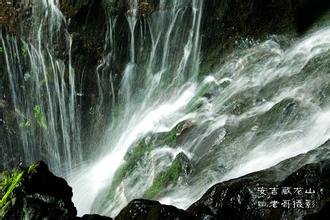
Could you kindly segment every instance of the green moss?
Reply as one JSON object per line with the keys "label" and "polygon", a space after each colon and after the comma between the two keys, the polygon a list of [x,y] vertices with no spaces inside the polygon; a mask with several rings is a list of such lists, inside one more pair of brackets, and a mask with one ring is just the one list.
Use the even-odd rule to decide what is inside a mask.
{"label": "green moss", "polygon": [[110,190],[110,194],[112,194],[114,191],[119,185],[125,177],[130,170],[130,164],[126,163],[125,163],[119,167],[116,172],[113,178],[113,179]]}
{"label": "green moss", "polygon": [[158,174],[150,188],[144,193],[144,198],[151,199],[155,197],[159,192],[172,182],[176,181],[180,176],[182,172],[182,165],[180,160],[179,159],[175,159],[170,167],[166,170]]}
{"label": "green moss", "polygon": [[36,105],[33,110],[34,112],[34,116],[37,123],[41,128],[46,129],[47,129],[47,127],[44,116],[43,115],[42,109],[40,105]]}
{"label": "green moss", "polygon": [[28,49],[29,48],[25,46],[25,48],[24,46],[21,50],[21,54],[24,58],[25,57],[27,56],[29,51]]}
{"label": "green moss", "polygon": [[166,143],[170,145],[176,142],[177,137],[177,133],[176,128],[175,128],[171,130],[168,134],[166,138]]}
{"label": "green moss", "polygon": [[2,48],[0,45],[0,54],[1,56],[4,52],[3,46]]}
{"label": "green moss", "polygon": [[145,142],[145,139],[141,139],[143,140],[138,141],[135,147],[129,152],[125,155],[125,163],[120,166],[115,173],[109,191],[108,195],[109,193],[108,199],[111,199],[115,190],[124,179],[127,176],[133,171],[136,166],[142,159],[145,154],[151,150],[151,145],[147,145]]}
{"label": "green moss", "polygon": [[31,121],[28,119],[24,119],[23,121],[19,123],[19,127],[24,128],[32,127],[31,126]]}
{"label": "green moss", "polygon": [[0,209],[7,203],[8,199],[12,193],[13,191],[21,180],[25,172],[23,171],[15,171],[11,174],[5,174],[3,179],[1,183],[1,191],[5,191],[5,192],[0,201]]}

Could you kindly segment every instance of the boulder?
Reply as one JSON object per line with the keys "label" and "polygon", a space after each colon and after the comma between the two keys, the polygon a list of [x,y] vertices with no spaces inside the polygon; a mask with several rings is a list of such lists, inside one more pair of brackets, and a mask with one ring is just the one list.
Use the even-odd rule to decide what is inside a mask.
{"label": "boulder", "polygon": [[92,215],[85,215],[81,218],[77,218],[79,219],[84,220],[111,220],[111,218],[107,217],[94,214]]}
{"label": "boulder", "polygon": [[129,220],[127,219],[134,220],[174,220],[172,219],[183,220],[187,219],[191,220],[196,219],[188,213],[173,206],[163,205],[157,201],[145,200],[140,199],[138,200],[134,200],[129,203],[119,214],[114,220]]}
{"label": "boulder", "polygon": [[[300,155],[282,162],[274,167],[238,178],[217,184],[212,187],[196,202],[186,210],[199,219],[291,219],[313,219],[313,217],[320,219],[328,213],[328,209],[330,198],[330,160],[321,158],[328,158],[330,142],[327,142],[318,149],[305,154]],[[311,161],[319,161],[314,163]]]}
{"label": "boulder", "polygon": [[2,180],[0,196],[1,196],[0,205],[0,219],[72,219],[76,218],[77,211],[71,200],[73,194],[71,188],[64,179],[57,177],[50,172],[47,165],[41,161],[34,164],[29,168],[21,168],[10,174],[3,175]]}

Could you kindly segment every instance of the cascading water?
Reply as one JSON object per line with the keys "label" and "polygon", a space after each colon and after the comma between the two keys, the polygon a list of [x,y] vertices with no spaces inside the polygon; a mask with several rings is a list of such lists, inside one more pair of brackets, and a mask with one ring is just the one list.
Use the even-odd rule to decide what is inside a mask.
{"label": "cascading water", "polygon": [[[67,32],[65,37],[62,33],[66,30],[64,17],[58,8],[58,1],[50,0],[36,1],[32,2],[32,19],[31,30],[25,37],[28,41],[17,40],[17,38],[1,31],[0,37],[6,60],[8,76],[12,93],[12,99],[21,136],[24,158],[21,160],[28,164],[41,159],[45,160],[55,173],[65,173],[70,171],[75,163],[81,160],[80,134],[79,113],[76,106],[75,76],[71,64],[71,37]],[[59,42],[63,43],[63,37],[67,44],[68,58],[66,62],[56,58],[55,49]],[[31,4],[27,0],[26,5]]]}
{"label": "cascading water", "polygon": [[[198,80],[199,68],[200,23],[203,1],[188,0],[186,1],[160,1],[158,7],[148,19],[137,19],[137,1],[132,1],[130,9],[127,14],[127,20],[130,31],[130,54],[121,84],[116,108],[123,109],[113,119],[104,146],[106,155],[96,162],[85,166],[75,174],[70,182],[74,189],[74,200],[80,214],[92,212],[113,216],[132,199],[144,197],[185,208],[200,197],[202,193],[214,183],[270,167],[283,160],[316,148],[330,138],[328,101],[325,94],[328,90],[327,75],[323,67],[315,63],[319,60],[325,65],[330,46],[329,26],[307,36],[284,50],[275,38],[241,51],[226,62],[218,71],[205,76],[203,81]],[[116,32],[115,18],[110,17],[108,36]],[[177,166],[188,168],[182,172]],[[114,55],[110,52],[105,58]],[[109,45],[114,43],[110,40]]]}
{"label": "cascading water", "polygon": [[[124,162],[124,157],[130,147],[141,138],[151,132],[163,132],[170,131],[176,124],[190,117],[187,106],[195,96],[199,89],[196,82],[198,71],[199,49],[200,45],[199,38],[200,21],[203,2],[194,0],[186,1],[160,1],[157,11],[153,13],[149,19],[137,20],[138,2],[133,0],[126,18],[131,32],[130,36],[130,53],[129,60],[124,73],[119,92],[119,100],[114,107],[122,109],[112,122],[108,132],[109,136],[104,147],[108,151],[108,155],[97,163],[88,168],[81,169],[83,174],[74,175],[72,184],[77,196],[75,201],[86,213],[90,209],[99,189],[106,183],[111,183],[116,171]],[[108,36],[112,36],[113,24],[116,18],[110,18]],[[142,40],[138,49],[136,44],[136,33],[141,33],[137,38]],[[180,151],[174,149],[167,153],[178,154]],[[108,37],[108,44],[113,45],[112,38]],[[109,61],[112,51],[110,48],[110,53],[105,58]],[[105,166],[110,168],[107,172],[102,172]],[[116,212],[122,207],[117,205]]]}
{"label": "cascading water", "polygon": [[[200,74],[200,49],[203,0],[158,0],[149,16],[141,16],[140,0],[130,0],[126,15],[128,34],[127,46],[129,53],[119,86],[114,83],[115,74],[110,68],[118,60],[115,37],[119,28],[124,28],[117,23],[118,18],[109,13],[107,34],[103,60],[96,69],[98,88],[98,98],[95,108],[97,113],[95,121],[102,120],[101,115],[107,114],[109,125],[99,146],[95,146],[103,154],[96,158],[90,158],[84,163],[80,163],[83,156],[80,138],[80,120],[76,97],[75,74],[71,64],[71,37],[67,30],[65,19],[58,8],[58,2],[53,0],[34,1],[32,28],[25,42],[3,32],[0,37],[6,60],[9,79],[26,162],[42,159],[46,160],[54,171],[64,175],[68,173],[67,179],[73,187],[75,204],[80,214],[95,212],[114,217],[124,205],[133,199],[142,197],[185,208],[200,197],[212,184],[270,167],[286,159],[316,148],[330,138],[329,96],[330,86],[328,82],[330,52],[330,28],[329,23],[293,43],[273,35],[265,42],[251,45],[247,48],[238,50],[229,56],[216,72]],[[56,52],[60,43],[66,42],[67,61],[59,59]]]}

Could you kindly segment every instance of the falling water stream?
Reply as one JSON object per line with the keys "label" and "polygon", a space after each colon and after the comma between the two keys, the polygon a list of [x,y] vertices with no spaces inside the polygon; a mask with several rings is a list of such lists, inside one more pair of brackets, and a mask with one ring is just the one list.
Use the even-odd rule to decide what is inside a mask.
{"label": "falling water stream", "polygon": [[[58,3],[50,0],[39,1],[40,12],[34,12],[37,16],[34,39],[31,43],[21,42],[10,36],[0,36],[5,51],[15,110],[20,113],[21,135],[27,162],[44,158],[54,170],[61,166],[74,192],[74,202],[80,215],[93,212],[114,217],[131,199],[144,197],[185,208],[195,201],[213,184],[271,167],[284,160],[319,147],[330,138],[330,85],[329,81],[330,37],[330,26],[329,22],[299,39],[291,40],[277,36],[270,36],[266,41],[238,49],[232,54],[213,72],[200,74],[200,64],[201,25],[203,0],[161,0],[152,14],[143,18],[139,16],[138,1],[132,0],[126,16],[129,32],[129,55],[119,88],[118,96],[111,96],[111,111],[107,113],[111,119],[101,144],[94,147],[102,150],[102,155],[82,162],[83,147],[80,142],[80,123],[76,103],[75,73],[71,66],[71,38],[69,33],[65,34],[69,59],[65,62],[55,58],[53,47],[60,38],[55,34],[66,29],[66,21],[57,7]],[[118,28],[117,17],[109,14],[104,58],[95,72],[99,84],[99,99],[96,108],[100,109],[107,97],[114,93],[113,73],[105,68],[115,56],[115,34]],[[177,160],[182,157],[189,170],[156,189],[158,177],[175,165]],[[28,62],[29,72],[25,73],[21,70],[22,62]],[[18,48],[20,44],[27,51],[23,60]],[[36,124],[34,129],[25,128],[31,126],[32,117]],[[49,22],[48,29],[44,30],[44,22]],[[106,83],[102,80],[107,76],[110,80]],[[46,44],[45,37],[51,39]]]}
{"label": "falling water stream", "polygon": [[[1,30],[0,37],[7,65],[7,71],[12,93],[12,98],[23,147],[23,152],[26,157],[21,159],[28,164],[32,163],[37,160],[44,159],[58,174],[68,172],[73,168],[71,167],[82,159],[81,153],[79,113],[76,108],[76,99],[75,76],[73,68],[71,66],[71,48],[72,40],[70,35],[66,32],[66,23],[65,18],[57,7],[59,1],[49,0],[36,0],[32,2],[31,32],[27,34],[29,42],[19,40],[14,36],[5,33]],[[65,44],[68,51],[67,62],[56,58],[55,47],[59,42]],[[65,31],[65,38],[61,35]]]}

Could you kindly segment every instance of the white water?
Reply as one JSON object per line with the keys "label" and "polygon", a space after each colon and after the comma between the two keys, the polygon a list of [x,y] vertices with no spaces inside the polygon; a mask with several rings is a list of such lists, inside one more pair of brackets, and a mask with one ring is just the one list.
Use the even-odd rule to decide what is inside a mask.
{"label": "white water", "polygon": [[[150,29],[150,33],[141,33],[151,38],[151,42],[143,42],[145,47],[150,47],[150,54],[143,53],[138,55],[147,57],[146,62],[142,63],[136,60],[135,41],[134,33],[137,25],[137,10],[133,9],[137,6],[137,2],[132,2],[132,10],[136,13],[128,13],[127,18],[131,33],[130,38],[130,59],[124,72],[120,92],[120,98],[124,109],[110,127],[108,132],[107,143],[103,148],[109,149],[106,156],[79,171],[70,182],[74,190],[74,202],[79,208],[80,214],[89,212],[99,190],[111,183],[114,173],[123,162],[125,154],[132,145],[142,137],[151,132],[163,132],[170,131],[175,125],[184,120],[192,118],[194,114],[187,114],[186,107],[195,96],[199,89],[197,83],[191,80],[197,77],[196,61],[198,61],[199,45],[199,33],[202,2],[194,0],[190,1],[175,1],[165,4],[166,1],[161,1],[159,11],[153,14],[151,20],[147,20]],[[170,51],[174,52],[170,46],[178,43],[179,38],[184,39],[181,43],[181,50],[169,56]],[[187,23],[187,33],[184,28],[180,34],[175,28],[175,24]],[[112,36],[114,18],[110,18],[108,36]],[[187,22],[185,16],[191,10],[193,18]],[[109,45],[113,45],[112,38],[108,37]],[[141,48],[148,52],[148,48]],[[109,59],[109,54],[104,58]],[[117,210],[123,206],[117,206]],[[108,168],[106,173],[104,167]],[[143,70],[140,73],[137,69]]]}
{"label": "white water", "polygon": [[[32,6],[31,29],[30,33],[25,33],[25,38],[29,41],[18,40],[16,37],[9,34],[4,34],[1,29],[0,38],[7,64],[7,71],[11,89],[11,94],[12,98],[22,143],[24,158],[21,159],[23,163],[30,164],[41,159],[47,161],[52,170],[58,174],[69,173],[73,166],[82,159],[80,136],[80,130],[79,113],[77,110],[75,80],[75,75],[71,65],[71,48],[72,40],[70,35],[66,32],[66,23],[65,18],[58,8],[58,1],[50,0],[36,0],[31,2]],[[59,41],[69,50],[66,63],[56,57],[55,48]]]}
{"label": "white water", "polygon": [[[113,216],[132,199],[142,197],[152,184],[159,173],[171,166],[177,155],[182,152],[186,154],[194,168],[188,179],[180,178],[166,187],[154,198],[164,203],[185,208],[200,197],[212,184],[270,167],[286,159],[316,148],[330,138],[330,109],[327,97],[329,73],[325,70],[327,61],[324,57],[330,51],[330,26],[326,26],[284,49],[277,41],[276,37],[272,37],[267,41],[239,51],[228,59],[216,72],[208,73],[202,81],[198,80],[200,60],[200,30],[203,1],[195,0],[161,0],[156,11],[147,18],[138,18],[137,0],[131,0],[131,10],[126,16],[130,33],[128,45],[130,51],[120,88],[119,95],[115,98],[113,74],[107,67],[113,62],[116,44],[114,37],[118,27],[116,17],[109,17],[104,59],[96,70],[99,86],[99,99],[96,108],[100,116],[103,107],[111,99],[111,110],[108,114],[111,121],[101,146],[95,146],[103,150],[103,154],[84,163],[76,169],[71,168],[81,160],[79,115],[76,108],[74,74],[69,55],[67,63],[56,59],[53,53],[54,44],[60,37],[55,35],[65,26],[65,21],[55,1],[43,0],[35,12],[36,26],[33,41],[26,44],[31,71],[27,75],[16,69],[21,66],[16,38],[1,36],[7,59],[7,64],[15,107],[24,117],[33,117],[33,106],[40,104],[46,113],[47,130],[20,129],[27,162],[44,157],[54,170],[65,162],[66,169],[73,172],[68,178],[74,192],[74,201],[80,215],[93,212]],[[171,146],[162,144],[145,153],[142,163],[136,164],[131,174],[124,178],[115,190],[113,199],[104,202],[101,194],[108,191],[116,171],[125,161],[125,156],[138,141],[151,135],[172,130],[177,124],[189,120],[194,126],[186,135],[183,141]],[[69,34],[65,36],[69,51],[72,42]],[[33,83],[29,85],[24,80],[31,78]],[[48,29],[44,30],[43,22],[48,22]],[[21,93],[21,85],[29,89]],[[42,146],[46,151],[39,149],[34,146]],[[53,77],[53,81],[47,80],[49,76]],[[45,39],[50,39],[49,44],[45,43]],[[40,135],[42,140],[34,138]],[[65,73],[70,77],[65,80]]]}
{"label": "white water", "polygon": [[[114,120],[108,131],[105,148],[109,150],[96,162],[92,162],[75,174],[70,182],[74,190],[74,200],[80,214],[95,212],[105,215],[114,216],[130,201],[135,198],[141,198],[152,184],[158,174],[169,167],[180,152],[184,152],[194,166],[193,175],[187,180],[181,179],[164,189],[162,194],[154,198],[164,203],[186,208],[197,199],[214,183],[241,176],[245,174],[270,167],[286,159],[316,148],[329,139],[330,131],[328,102],[320,100],[320,91],[327,87],[327,72],[315,65],[310,72],[303,69],[314,63],[313,59],[327,53],[330,48],[330,28],[326,27],[299,40],[288,49],[284,49],[273,39],[241,51],[239,55],[233,56],[218,71],[207,76],[203,82],[198,82],[197,76],[199,70],[200,12],[201,6],[194,0],[181,2],[174,1],[172,7],[160,8],[147,20],[151,42],[143,41],[140,46],[143,52],[138,54],[135,43],[144,36],[136,37],[136,29],[141,22],[131,14],[127,17],[131,33],[130,38],[130,59],[125,70],[119,96],[124,109],[120,117]],[[162,145],[144,155],[143,164],[137,164],[131,174],[125,178],[113,193],[115,198],[96,199],[109,191],[115,172],[125,160],[124,156],[136,142],[152,133],[167,132],[184,119],[191,121],[195,126],[183,143],[178,144],[174,147]],[[186,6],[194,12],[188,24],[183,15],[187,11]],[[192,112],[188,110],[191,102],[199,103],[200,107]],[[292,100],[278,109],[273,119],[271,113],[277,106],[288,100]],[[202,97],[205,92],[211,94],[211,98]],[[243,107],[237,107],[239,99],[244,103]],[[112,25],[111,34],[117,30]],[[241,133],[229,133],[231,129]],[[110,18],[110,25],[116,18]],[[178,42],[181,47],[174,46]],[[247,126],[245,130],[238,129]],[[144,55],[144,59],[137,58]]]}

